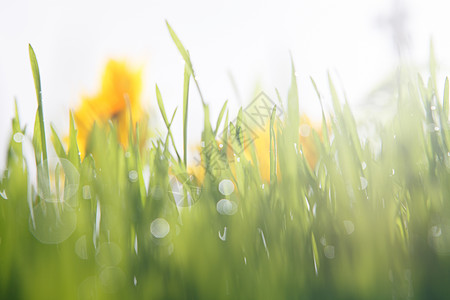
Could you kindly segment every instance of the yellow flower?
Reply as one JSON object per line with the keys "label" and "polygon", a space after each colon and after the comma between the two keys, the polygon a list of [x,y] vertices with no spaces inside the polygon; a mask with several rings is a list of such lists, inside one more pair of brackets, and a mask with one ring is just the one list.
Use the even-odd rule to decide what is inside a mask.
{"label": "yellow flower", "polygon": [[126,148],[128,145],[128,139],[130,124],[130,118],[129,111],[131,113],[134,131],[136,122],[140,122],[145,126],[141,126],[146,133],[147,126],[143,123],[148,120],[148,116],[141,106],[142,78],[142,69],[136,70],[130,69],[126,62],[122,61],[110,60],[107,64],[102,77],[102,83],[100,91],[95,96],[83,96],[81,105],[74,114],[74,118],[78,129],[78,145],[83,157],[86,150],[86,146],[88,138],[94,123],[104,127],[110,120],[117,125],[119,142]]}
{"label": "yellow flower", "polygon": [[[255,133],[255,137],[252,141],[253,145],[249,146],[247,145],[244,152],[246,159],[251,161],[252,157],[250,148],[254,147],[261,177],[264,181],[269,182],[270,180],[270,134],[269,125],[268,123],[264,129],[252,129]],[[312,123],[306,115],[302,115],[300,118],[299,131],[299,142],[298,149],[300,152],[300,147],[305,158],[311,168],[314,168],[318,159],[318,154],[312,132],[314,129],[322,139],[322,136],[320,126]],[[205,174],[205,166],[198,163],[197,164],[188,166],[188,173],[195,176],[199,182],[203,182]],[[232,151],[226,151],[230,162],[234,162],[234,159]],[[235,174],[234,163],[230,163],[231,167],[231,171]],[[280,175],[279,163],[278,163],[277,173]],[[197,147],[196,149],[199,151],[203,148]],[[277,155],[283,155],[279,151]]]}
{"label": "yellow flower", "polygon": [[[301,148],[303,155],[311,168],[314,168],[318,159],[318,153],[312,132],[314,129],[322,138],[321,134],[320,125],[314,124],[311,121],[305,114],[300,116],[298,152]],[[257,160],[258,160],[259,170],[261,177],[264,181],[269,182],[270,180],[270,129],[268,121],[263,131],[262,129],[256,130],[256,137],[253,142]],[[248,160],[252,160],[251,152],[248,146],[245,151],[245,155]],[[277,164],[277,173],[280,179],[282,175],[280,171],[279,164]],[[274,128],[276,134],[277,123],[275,123]],[[278,152],[278,157],[284,153]]]}

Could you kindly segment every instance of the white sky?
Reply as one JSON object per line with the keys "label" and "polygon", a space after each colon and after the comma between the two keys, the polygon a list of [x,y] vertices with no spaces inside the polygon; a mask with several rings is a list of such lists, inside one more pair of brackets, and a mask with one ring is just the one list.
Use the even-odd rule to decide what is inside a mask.
{"label": "white sky", "polygon": [[[28,42],[33,45],[39,61],[44,99],[44,109],[47,125],[52,121],[63,136],[68,128],[68,110],[76,107],[82,93],[95,93],[100,83],[100,75],[107,59],[111,57],[131,59],[135,64],[146,64],[145,101],[160,123],[154,93],[154,85],[158,82],[168,111],[182,105],[183,68],[184,64],[173,43],[165,25],[166,18],[189,51],[205,97],[210,104],[214,121],[223,102],[228,99],[234,115],[238,106],[251,100],[256,84],[271,97],[275,98],[274,88],[278,88],[282,96],[286,96],[290,78],[289,50],[293,55],[298,75],[302,110],[317,114],[317,99],[309,80],[309,75],[315,79],[322,93],[327,96],[328,88],[326,79],[328,70],[340,78],[351,104],[362,103],[370,90],[396,67],[397,57],[390,28],[379,25],[392,14],[393,0],[368,0],[238,1],[234,0],[224,1],[199,0],[189,1],[119,1],[1,0],[0,8],[0,169],[4,166],[6,148],[9,137],[14,99],[18,99],[21,122],[27,124],[30,135],[37,106],[28,54]],[[403,1],[408,17],[405,24],[410,35],[409,54],[412,61],[422,64],[427,63],[430,37],[433,37],[437,56],[444,67],[450,65],[450,22],[448,1],[428,0]],[[190,136],[198,140],[202,123],[202,113],[196,91],[191,87]],[[237,98],[229,79],[230,71],[236,80],[241,100]],[[181,134],[181,109],[174,127]]]}

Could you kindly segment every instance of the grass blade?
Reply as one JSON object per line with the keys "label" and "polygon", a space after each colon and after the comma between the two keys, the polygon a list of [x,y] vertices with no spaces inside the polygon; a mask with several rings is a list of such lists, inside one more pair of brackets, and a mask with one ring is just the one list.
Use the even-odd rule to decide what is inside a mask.
{"label": "grass blade", "polygon": [[51,129],[52,135],[51,137],[55,151],[58,157],[61,158],[66,158],[66,155],[64,147],[53,126],[51,124]]}
{"label": "grass blade", "polygon": [[30,60],[34,81],[36,93],[38,104],[38,115],[41,145],[43,162],[44,162],[44,170],[46,178],[49,178],[49,171],[47,157],[47,152],[45,132],[43,111],[42,96],[41,84],[39,68],[36,56],[34,51],[31,45],[29,43],[29,54]]}
{"label": "grass blade", "polygon": [[188,67],[185,64],[184,79],[183,100],[183,157],[184,165],[186,168],[187,164],[187,131],[188,109],[189,87],[191,73]]}
{"label": "grass blade", "polygon": [[214,132],[214,136],[216,136],[220,125],[222,120],[227,106],[228,100],[227,100],[222,107],[221,111],[220,112],[217,120],[216,125]]}

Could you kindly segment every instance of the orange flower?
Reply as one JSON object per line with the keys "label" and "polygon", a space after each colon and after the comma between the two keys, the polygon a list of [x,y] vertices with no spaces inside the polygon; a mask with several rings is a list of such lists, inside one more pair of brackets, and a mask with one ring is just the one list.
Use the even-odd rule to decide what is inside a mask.
{"label": "orange flower", "polygon": [[[131,113],[134,130],[136,122],[143,122],[149,119],[141,105],[142,79],[142,69],[136,70],[130,69],[126,62],[120,61],[110,60],[107,64],[102,77],[102,83],[100,91],[95,96],[87,96],[83,97],[81,105],[74,114],[74,118],[78,129],[78,146],[84,157],[87,141],[94,122],[101,126],[105,126],[110,120],[117,125],[118,134],[118,138],[120,142],[124,147],[128,147],[128,139],[130,124],[130,118],[129,111]],[[147,126],[142,126],[142,130],[146,130]]]}

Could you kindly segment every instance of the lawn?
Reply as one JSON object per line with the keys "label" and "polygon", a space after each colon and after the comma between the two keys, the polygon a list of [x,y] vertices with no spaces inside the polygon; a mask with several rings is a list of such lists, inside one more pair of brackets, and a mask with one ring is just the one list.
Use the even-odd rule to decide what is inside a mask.
{"label": "lawn", "polygon": [[[301,114],[294,65],[288,96],[278,94],[278,99],[270,99],[263,92],[235,115],[230,115],[225,102],[217,120],[211,120],[208,103],[203,99],[189,54],[171,27],[167,24],[171,36],[185,62],[184,95],[179,102],[179,111],[167,112],[164,107],[164,96],[156,85],[156,99],[168,134],[155,135],[148,127],[148,115],[128,90],[139,92],[140,86],[131,73],[125,78],[131,78],[117,100],[107,87],[85,103],[79,111],[69,112],[70,130],[67,136],[60,136],[44,117],[38,62],[33,47],[29,48],[37,100],[35,126],[24,125],[17,112],[12,122],[5,169],[0,174],[0,299],[444,299],[450,295],[450,167],[449,84],[446,78],[443,92],[437,88],[442,79],[436,77],[436,62],[431,48],[429,78],[411,76],[408,85],[398,85],[392,96],[396,112],[392,120],[372,125],[374,133],[363,138],[350,106],[337,91],[330,75],[328,88],[332,98],[333,111],[322,111],[322,123],[316,124]],[[201,145],[192,150],[188,136],[189,89],[197,90],[203,103],[204,121]],[[171,125],[174,117],[183,119],[183,144],[175,145]],[[188,160],[192,151],[198,152],[199,161]],[[317,92],[317,101],[322,101],[319,87],[311,80]],[[126,73],[119,64],[112,72]]]}

